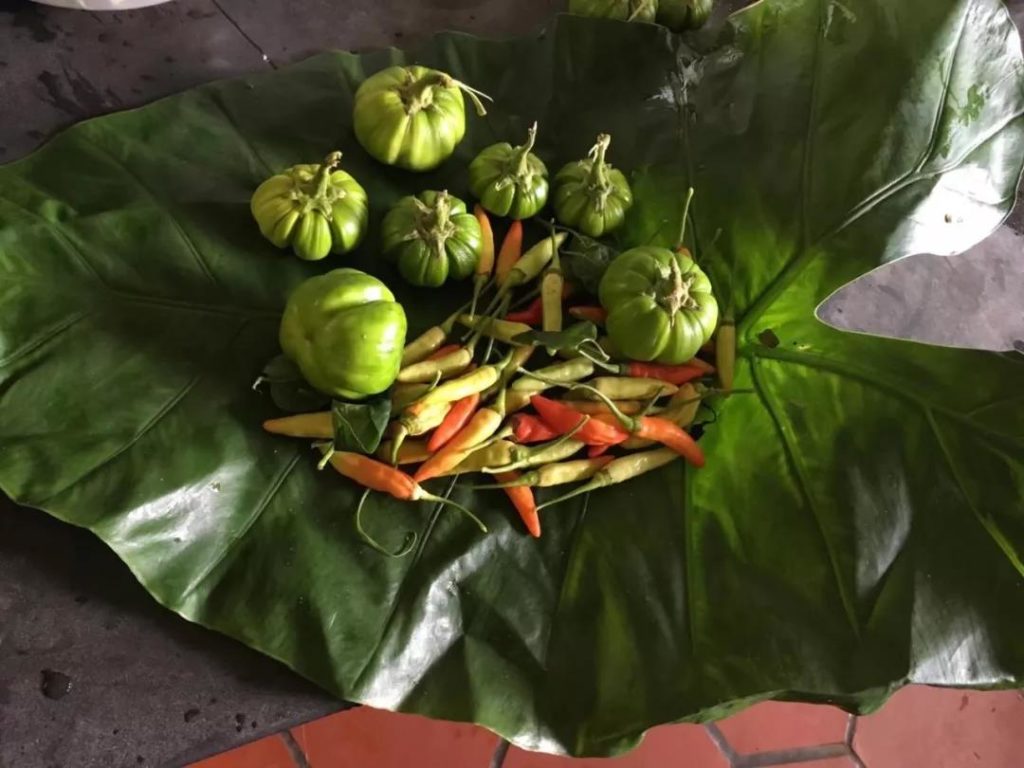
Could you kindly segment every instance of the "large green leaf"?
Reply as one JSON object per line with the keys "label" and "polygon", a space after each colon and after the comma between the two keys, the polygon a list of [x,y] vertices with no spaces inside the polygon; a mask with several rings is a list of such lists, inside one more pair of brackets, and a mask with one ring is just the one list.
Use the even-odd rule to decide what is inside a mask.
{"label": "large green leaf", "polygon": [[[1007,214],[1024,153],[1024,83],[1018,37],[998,0],[767,0],[735,16],[714,48],[699,53],[658,27],[564,17],[539,38],[500,42],[444,35],[415,53],[327,54],[276,73],[211,86],[78,126],[23,162],[0,169],[0,486],[14,498],[97,533],[119,554],[156,599],[181,615],[238,638],[348,699],[441,717],[476,721],[529,748],[591,755],[619,752],[657,722],[711,717],[763,697],[830,700],[852,708],[868,708],[905,680],[971,686],[1009,685],[1023,678],[1024,414],[1020,360],[841,333],[816,321],[814,308],[838,286],[884,262],[918,251],[957,253],[987,234]],[[315,270],[346,262],[375,271],[397,289],[414,331],[446,315],[462,297],[405,288],[369,245],[355,259],[308,266],[271,249],[248,219],[247,196],[269,172],[343,148],[347,167],[369,190],[375,221],[399,196],[430,187],[466,194],[465,164],[484,144],[521,134],[535,118],[542,123],[540,153],[553,167],[582,153],[600,130],[614,134],[613,162],[640,174],[630,238],[671,241],[678,231],[682,188],[697,187],[691,231],[699,255],[735,308],[741,341],[737,384],[757,391],[722,402],[703,439],[709,467],[696,473],[676,466],[547,512],[543,539],[525,537],[503,498],[454,488],[454,498],[477,509],[492,529],[485,537],[459,515],[376,497],[366,512],[376,526],[423,531],[413,557],[384,559],[361,543],[351,522],[359,490],[329,473],[317,473],[308,447],[261,433],[259,423],[276,409],[249,385],[276,350],[276,321],[288,290]],[[364,76],[392,62],[413,60],[441,67],[497,99],[487,120],[474,120],[454,159],[435,172],[415,177],[374,163],[360,151],[349,129],[353,91]]]}

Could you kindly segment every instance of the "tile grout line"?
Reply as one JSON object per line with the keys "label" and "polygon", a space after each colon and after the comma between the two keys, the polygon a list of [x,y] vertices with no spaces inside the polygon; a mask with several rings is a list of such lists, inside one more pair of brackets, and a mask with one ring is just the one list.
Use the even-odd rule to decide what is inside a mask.
{"label": "tile grout line", "polygon": [[737,761],[733,764],[733,768],[767,768],[771,766],[785,766],[837,757],[850,757],[850,751],[844,743],[833,743],[822,745],[740,755]]}
{"label": "tile grout line", "polygon": [[859,721],[858,717],[850,714],[847,724],[844,740],[852,762],[855,768],[867,768],[866,764],[860,756],[854,744],[857,728]]}
{"label": "tile grout line", "polygon": [[311,768],[310,764],[304,751],[290,731],[286,729],[278,733],[291,756],[296,768]]}
{"label": "tile grout line", "polygon": [[732,747],[727,740],[724,734],[718,727],[716,723],[713,722],[704,724],[704,728],[711,740],[729,764],[731,768],[737,768],[741,757]]}
{"label": "tile grout line", "polygon": [[511,745],[506,739],[501,739],[497,745],[489,763],[489,768],[502,768],[507,754]]}

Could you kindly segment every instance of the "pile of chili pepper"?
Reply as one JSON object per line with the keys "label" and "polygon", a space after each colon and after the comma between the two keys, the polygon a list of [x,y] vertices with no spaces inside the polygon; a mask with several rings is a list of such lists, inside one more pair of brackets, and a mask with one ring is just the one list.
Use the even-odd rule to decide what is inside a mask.
{"label": "pile of chili pepper", "polygon": [[[423,484],[433,479],[480,473],[494,479],[472,487],[504,491],[531,536],[541,536],[541,510],[579,494],[632,479],[681,458],[696,468],[705,465],[704,453],[688,431],[705,396],[731,388],[731,345],[708,345],[700,354],[715,358],[715,365],[699,357],[677,366],[596,358],[582,350],[547,350],[540,344],[523,344],[522,335],[532,331],[561,332],[566,317],[601,325],[607,315],[601,307],[572,302],[576,294],[561,273],[559,251],[566,234],[553,232],[524,252],[522,223],[514,220],[497,251],[487,213],[477,206],[484,244],[469,305],[408,343],[402,357],[402,368],[392,392],[392,420],[388,440],[382,443],[375,458],[328,450],[325,462],[364,487],[405,500],[430,500],[453,504],[485,530],[483,523],[461,506],[423,490]],[[330,412],[289,416],[264,423],[272,433],[323,440],[333,436]],[[575,484],[568,492],[538,503],[534,490]],[[514,293],[519,291],[520,306],[513,308]]]}

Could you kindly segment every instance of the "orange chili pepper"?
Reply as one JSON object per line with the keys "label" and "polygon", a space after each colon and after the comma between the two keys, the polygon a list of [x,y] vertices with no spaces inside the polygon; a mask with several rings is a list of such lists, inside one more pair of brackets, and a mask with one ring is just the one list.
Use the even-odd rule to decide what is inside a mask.
{"label": "orange chili pepper", "polygon": [[435,429],[427,443],[427,449],[431,454],[436,452],[461,430],[477,408],[480,401],[480,393],[474,393],[457,401],[452,407],[440,425]]}
{"label": "orange chili pepper", "polygon": [[523,229],[521,221],[515,220],[511,225],[504,239],[497,257],[495,269],[495,277],[498,285],[503,285],[516,263],[522,255]]}
{"label": "orange chili pepper", "polygon": [[[534,537],[538,539],[541,535],[541,526],[536,503],[532,490],[527,486],[508,486],[503,489],[515,507],[528,531]],[[513,482],[519,479],[520,473],[513,471],[494,474],[500,483]]]}

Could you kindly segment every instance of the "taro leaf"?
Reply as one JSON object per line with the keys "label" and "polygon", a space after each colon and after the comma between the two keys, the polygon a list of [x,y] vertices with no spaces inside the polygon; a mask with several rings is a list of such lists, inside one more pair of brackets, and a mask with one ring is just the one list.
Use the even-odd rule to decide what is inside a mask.
{"label": "taro leaf", "polygon": [[587,292],[594,296],[598,295],[600,281],[610,263],[620,253],[617,249],[605,243],[583,235],[575,234],[570,247],[562,251],[562,267],[568,280],[580,286]]}
{"label": "taro leaf", "polygon": [[[813,309],[845,281],[909,252],[959,252],[993,230],[1010,207],[1024,152],[1024,81],[1017,34],[999,0],[764,0],[733,17],[716,47],[700,54],[658,26],[562,17],[542,37],[498,42],[445,34],[415,53],[325,54],[302,64],[240,81],[216,83],[136,110],[79,125],[0,174],[0,484],[15,499],[97,532],[157,599],[181,615],[243,640],[345,698],[435,716],[480,722],[528,748],[596,755],[621,751],[657,722],[715,717],[761,698],[827,700],[856,709],[876,707],[890,689],[907,681],[970,686],[1013,685],[1024,679],[1024,565],[1024,360],[842,333],[816,321]],[[348,168],[370,191],[373,224],[399,196],[432,187],[465,196],[465,165],[484,145],[520,135],[535,118],[544,126],[539,154],[557,168],[602,131],[614,135],[616,165],[695,187],[692,243],[717,281],[733,266],[739,345],[736,385],[757,393],[720,401],[702,439],[709,465],[695,472],[678,464],[546,511],[542,539],[526,536],[504,497],[455,485],[453,499],[473,507],[491,527],[485,536],[460,516],[374,494],[364,513],[399,530],[422,531],[413,556],[395,562],[362,545],[350,519],[361,490],[332,473],[318,472],[304,443],[262,434],[260,422],[276,410],[250,388],[254,372],[277,351],[277,320],[285,295],[301,278],[342,263],[369,269],[387,280],[407,309],[412,334],[443,318],[465,299],[461,291],[412,290],[374,256],[373,237],[358,256],[304,264],[264,243],[250,220],[247,197],[268,172],[342,148]],[[348,123],[356,84],[388,63],[414,60],[443,69],[496,97],[487,119],[470,118],[467,138],[440,170],[416,176],[381,167],[359,150]],[[655,183],[638,195],[637,216],[660,202]],[[769,328],[780,342],[772,349],[757,340]]]}
{"label": "taro leaf", "polygon": [[280,409],[293,413],[307,412],[322,409],[330,402],[330,398],[310,387],[293,361],[280,353],[270,360],[264,367],[253,388],[258,390],[265,386],[269,391],[273,403]]}
{"label": "taro leaf", "polygon": [[587,351],[601,353],[601,349],[596,342],[598,335],[597,327],[590,321],[580,321],[560,332],[533,330],[522,333],[513,338],[514,343],[524,345],[542,345],[553,351],[574,351],[584,347]]}
{"label": "taro leaf", "polygon": [[389,399],[379,397],[367,402],[355,403],[336,401],[332,402],[332,413],[335,433],[334,446],[336,450],[351,451],[372,455],[378,448],[390,418],[391,404]]}

